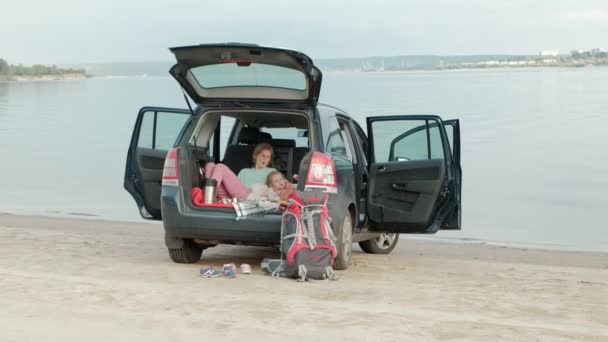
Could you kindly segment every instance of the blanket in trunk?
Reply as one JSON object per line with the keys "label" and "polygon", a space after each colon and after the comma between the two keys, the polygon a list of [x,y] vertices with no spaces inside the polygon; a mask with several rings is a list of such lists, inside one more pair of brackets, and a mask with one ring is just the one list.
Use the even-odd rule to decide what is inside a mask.
{"label": "blanket in trunk", "polygon": [[239,201],[232,204],[236,212],[237,216],[237,220],[243,219],[249,216],[257,216],[264,215],[268,213],[280,213],[280,203],[262,200],[263,201]]}

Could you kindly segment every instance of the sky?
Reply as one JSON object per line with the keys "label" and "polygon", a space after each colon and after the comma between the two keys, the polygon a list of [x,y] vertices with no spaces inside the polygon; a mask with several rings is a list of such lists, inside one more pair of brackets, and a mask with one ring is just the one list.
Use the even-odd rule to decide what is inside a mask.
{"label": "sky", "polygon": [[149,61],[169,61],[173,59],[167,47],[205,43],[240,42],[291,48],[305,52],[313,58],[331,58],[402,55],[535,54],[542,50],[568,52],[574,49],[608,48],[608,0],[556,0],[548,1],[526,0],[386,0],[346,1],[316,0],[302,1],[278,0],[256,1],[160,0],[156,1],[132,0],[3,0],[0,9],[0,57],[12,64],[60,64]]}

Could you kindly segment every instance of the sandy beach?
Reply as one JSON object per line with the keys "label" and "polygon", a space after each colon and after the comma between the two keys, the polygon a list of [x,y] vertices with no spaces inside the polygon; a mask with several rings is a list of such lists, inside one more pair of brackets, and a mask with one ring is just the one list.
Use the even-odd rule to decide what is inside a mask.
{"label": "sandy beach", "polygon": [[[290,279],[274,279],[260,273],[259,263],[263,257],[278,255],[272,248],[222,246],[206,250],[199,264],[181,265],[170,262],[163,240],[163,230],[161,224],[117,222],[83,219],[34,217],[0,214],[0,341],[132,341],[249,340],[282,341],[288,340],[367,341],[608,341],[608,254],[554,251],[492,246],[481,243],[447,243],[404,239],[389,256],[363,254],[357,247],[350,269],[340,272],[341,280],[300,283]],[[251,263],[255,274],[238,276],[234,279],[203,279],[198,276],[200,266],[211,264],[219,266],[226,262]]]}

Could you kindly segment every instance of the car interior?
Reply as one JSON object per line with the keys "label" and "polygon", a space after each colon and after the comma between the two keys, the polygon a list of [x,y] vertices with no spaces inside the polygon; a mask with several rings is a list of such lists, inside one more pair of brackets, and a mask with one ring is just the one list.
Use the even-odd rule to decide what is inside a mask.
{"label": "car interior", "polygon": [[307,117],[303,114],[286,113],[248,112],[222,112],[218,111],[205,113],[197,123],[190,139],[191,161],[191,172],[193,184],[202,184],[202,174],[198,171],[207,161],[220,162],[229,167],[237,175],[241,170],[252,166],[252,157],[255,146],[260,143],[268,143],[274,148],[274,157],[270,166],[282,172],[289,181],[294,181],[293,177],[298,171],[301,160],[309,150],[309,139],[308,135],[309,123]]}

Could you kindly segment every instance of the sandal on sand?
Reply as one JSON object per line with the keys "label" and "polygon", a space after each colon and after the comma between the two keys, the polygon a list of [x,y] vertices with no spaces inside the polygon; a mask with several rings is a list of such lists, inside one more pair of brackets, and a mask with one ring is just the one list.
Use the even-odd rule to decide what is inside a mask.
{"label": "sandal on sand", "polygon": [[246,274],[251,274],[252,272],[251,266],[249,264],[245,264],[245,263],[240,265],[241,273]]}
{"label": "sandal on sand", "polygon": [[214,269],[214,267],[212,266],[208,266],[210,267],[200,269],[200,276],[204,278],[215,278],[221,276],[222,274],[223,273],[218,270]]}
{"label": "sandal on sand", "polygon": [[228,278],[232,278],[236,277],[236,268],[235,264],[231,263],[229,264],[224,264],[223,269],[223,274]]}
{"label": "sandal on sand", "polygon": [[261,263],[261,269],[266,273],[276,277],[280,276],[284,270],[284,265],[283,260],[279,259],[275,259],[265,258]]}

